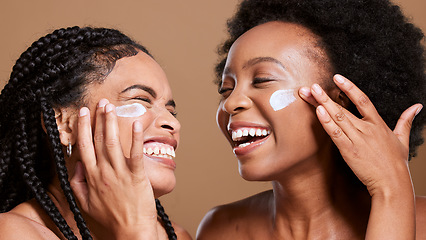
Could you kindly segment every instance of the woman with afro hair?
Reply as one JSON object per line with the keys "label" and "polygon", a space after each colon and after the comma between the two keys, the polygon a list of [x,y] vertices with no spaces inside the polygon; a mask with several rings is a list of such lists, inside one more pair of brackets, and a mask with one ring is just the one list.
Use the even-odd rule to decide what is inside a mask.
{"label": "woman with afro hair", "polygon": [[424,49],[421,44],[423,37],[421,30],[409,23],[398,7],[386,0],[242,0],[233,18],[228,21],[229,38],[219,47],[220,60],[216,68],[218,89],[221,99],[217,112],[217,124],[229,142],[238,161],[240,175],[247,181],[272,181],[272,189],[236,202],[216,207],[206,214],[197,231],[197,239],[416,239],[426,239],[426,198],[415,197],[407,162],[416,153],[416,149],[423,141],[421,134],[426,115],[421,110],[425,102],[426,87]]}
{"label": "woman with afro hair", "polygon": [[162,69],[146,49],[117,30],[104,28],[73,27],[56,30],[33,43],[17,60],[10,77],[0,96],[0,230],[0,239],[178,239],[190,239],[186,231],[171,223],[157,198],[170,192],[175,187],[174,164],[173,158],[179,139],[180,124],[175,117],[175,105],[167,79]]}

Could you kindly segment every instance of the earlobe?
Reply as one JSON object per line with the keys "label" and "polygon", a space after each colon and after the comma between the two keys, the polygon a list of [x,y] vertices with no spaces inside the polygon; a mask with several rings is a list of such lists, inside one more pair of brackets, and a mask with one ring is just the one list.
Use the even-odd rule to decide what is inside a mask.
{"label": "earlobe", "polygon": [[55,117],[58,128],[60,139],[62,145],[67,146],[71,143],[71,145],[74,145],[76,141],[77,137],[77,111],[69,108],[63,108],[61,109],[54,109],[55,113]]}

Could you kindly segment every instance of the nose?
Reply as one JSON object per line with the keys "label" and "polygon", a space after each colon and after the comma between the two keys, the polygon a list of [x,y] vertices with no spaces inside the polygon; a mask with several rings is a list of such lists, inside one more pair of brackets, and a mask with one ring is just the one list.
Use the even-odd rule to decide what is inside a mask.
{"label": "nose", "polygon": [[158,127],[164,129],[168,131],[172,134],[179,133],[181,127],[180,123],[175,116],[174,116],[166,109],[164,109],[158,116],[155,121],[156,127]]}
{"label": "nose", "polygon": [[231,115],[236,114],[239,112],[243,111],[251,107],[252,103],[252,101],[247,95],[244,89],[234,89],[233,91],[224,102],[223,107],[225,112],[226,112]]}

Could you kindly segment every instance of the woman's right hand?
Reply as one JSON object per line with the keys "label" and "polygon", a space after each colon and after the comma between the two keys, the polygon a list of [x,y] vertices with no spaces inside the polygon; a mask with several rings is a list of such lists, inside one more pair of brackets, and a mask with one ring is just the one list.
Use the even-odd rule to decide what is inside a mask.
{"label": "woman's right hand", "polygon": [[119,139],[117,119],[114,105],[110,104],[105,98],[99,102],[96,112],[94,134],[93,136],[89,109],[84,107],[80,109],[78,121],[78,147],[81,157],[81,162],[77,162],[75,173],[71,180],[71,185],[83,211],[95,224],[89,226],[92,234],[98,236],[102,239],[142,239],[157,239],[157,214],[152,187],[145,173],[143,159],[143,131],[142,124],[136,120],[133,124],[133,135],[130,159],[124,157]]}

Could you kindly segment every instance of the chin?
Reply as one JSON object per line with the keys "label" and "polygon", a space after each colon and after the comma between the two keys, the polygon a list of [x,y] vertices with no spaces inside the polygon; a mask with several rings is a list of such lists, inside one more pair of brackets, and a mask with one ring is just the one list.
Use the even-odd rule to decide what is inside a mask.
{"label": "chin", "polygon": [[150,177],[151,184],[153,188],[155,198],[158,198],[173,191],[176,185],[176,179],[173,173],[173,176],[169,176],[165,177],[166,176],[158,177]]}
{"label": "chin", "polygon": [[247,181],[269,181],[271,180],[269,177],[265,176],[265,174],[261,169],[260,167],[251,166],[243,165],[239,164],[239,173],[242,178]]}

